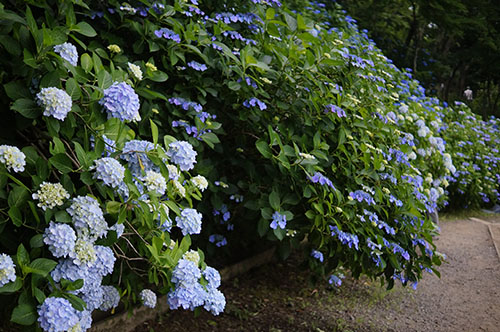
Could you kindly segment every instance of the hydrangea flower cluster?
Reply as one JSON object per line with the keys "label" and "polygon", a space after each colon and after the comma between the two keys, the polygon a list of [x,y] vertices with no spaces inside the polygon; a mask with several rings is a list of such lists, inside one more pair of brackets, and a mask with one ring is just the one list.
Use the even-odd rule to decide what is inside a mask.
{"label": "hydrangea flower cluster", "polygon": [[99,306],[99,310],[106,311],[110,310],[117,307],[119,303],[120,299],[120,295],[117,289],[113,286],[102,286],[103,295],[103,299],[101,305]]}
{"label": "hydrangea flower cluster", "polygon": [[71,196],[69,194],[60,183],[50,183],[43,181],[39,189],[36,193],[32,194],[32,198],[40,201],[37,206],[41,208],[45,211],[47,208],[51,209],[57,206],[63,205],[65,199],[67,199]]}
{"label": "hydrangea flower cluster", "polygon": [[182,210],[181,215],[176,217],[176,221],[177,225],[181,229],[184,236],[188,234],[199,234],[201,231],[202,217],[201,213],[197,212],[195,209],[187,208]]}
{"label": "hydrangea flower cluster", "polygon": [[124,160],[128,162],[128,167],[131,172],[133,176],[140,178],[142,171],[146,171],[150,170],[159,171],[159,169],[147,156],[146,152],[150,151],[154,149],[154,145],[152,142],[141,140],[131,140],[125,143],[120,157]]}
{"label": "hydrangea flower cluster", "polygon": [[197,153],[193,149],[192,145],[185,141],[177,141],[169,144],[169,148],[167,151],[167,155],[171,160],[175,164],[179,166],[182,171],[187,171],[191,170],[196,162],[196,157]]}
{"label": "hydrangea flower cluster", "polygon": [[0,162],[4,164],[8,171],[12,170],[15,172],[20,172],[24,171],[24,167],[26,164],[25,159],[25,155],[17,147],[13,146],[5,145],[0,145]]}
{"label": "hydrangea flower cluster", "polygon": [[54,46],[54,52],[58,53],[64,60],[68,61],[71,65],[76,66],[77,66],[78,58],[78,53],[76,48],[73,44],[66,42],[65,43]]}
{"label": "hydrangea flower cluster", "polygon": [[192,178],[191,177],[191,181],[196,188],[203,192],[204,190],[208,188],[208,183],[207,179],[204,176],[198,175]]}
{"label": "hydrangea flower cluster", "polygon": [[341,243],[346,244],[351,248],[354,246],[356,250],[359,250],[359,240],[357,235],[342,231],[336,226],[334,226],[330,225],[331,235],[333,236],[337,236],[339,239]]}
{"label": "hydrangea flower cluster", "polygon": [[74,254],[77,237],[75,232],[71,226],[67,224],[55,223],[51,221],[49,227],[46,228],[43,237],[43,241],[48,247],[52,254],[57,258],[62,257],[72,256]]}
{"label": "hydrangea flower cluster", "polygon": [[97,239],[106,235],[108,227],[103,215],[102,211],[97,200],[89,196],[79,196],[73,199],[73,203],[66,210],[72,217],[74,225],[79,234],[88,235],[92,238]]}
{"label": "hydrangea flower cluster", "polygon": [[43,116],[51,116],[59,120],[63,121],[71,110],[72,106],[72,100],[66,91],[59,89],[55,87],[51,87],[47,88],[42,88],[40,92],[36,96],[38,105],[44,108]]}
{"label": "hydrangea flower cluster", "polygon": [[278,227],[282,229],[285,229],[287,221],[286,219],[286,215],[282,214],[281,214],[277,211],[275,211],[272,216],[272,221],[270,225],[271,228],[273,229],[277,229]]}
{"label": "hydrangea flower cluster", "polygon": [[243,106],[249,108],[253,107],[258,106],[260,110],[264,110],[267,109],[267,105],[262,101],[257,98],[253,97],[252,98],[243,102]]}
{"label": "hydrangea flower cluster", "polygon": [[171,309],[176,309],[180,307],[192,310],[197,307],[203,305],[206,310],[212,312],[212,314],[217,315],[224,310],[225,304],[225,297],[217,288],[220,284],[220,275],[215,269],[208,267],[203,272],[203,277],[207,280],[208,284],[205,288],[199,283],[202,273],[198,267],[194,262],[182,258],[178,263],[173,272],[171,281],[176,285],[175,290],[170,291],[167,298],[167,301]]}
{"label": "hydrangea flower cluster", "polygon": [[153,192],[154,192],[159,195],[164,195],[166,190],[166,181],[164,177],[160,173],[150,170],[146,172],[146,175],[143,180],[146,185],[148,191]]}
{"label": "hydrangea flower cluster", "polygon": [[169,29],[165,28],[160,28],[162,29],[155,30],[154,33],[156,37],[161,38],[169,39],[175,41],[176,43],[180,43],[181,41],[180,36],[173,31]]}
{"label": "hydrangea flower cluster", "polygon": [[143,76],[143,75],[142,71],[140,67],[134,64],[129,62],[128,64],[128,68],[134,77],[138,80],[142,80]]}
{"label": "hydrangea flower cluster", "polygon": [[104,90],[104,94],[103,98],[99,100],[99,104],[103,105],[108,114],[108,118],[117,118],[123,121],[140,121],[141,119],[139,112],[140,105],[138,96],[130,85],[124,82],[120,83],[116,82],[108,88]]}
{"label": "hydrangea flower cluster", "polygon": [[125,173],[125,168],[115,158],[106,157],[99,159],[95,160],[95,165],[90,169],[96,170],[93,177],[103,181],[105,185],[109,186],[113,188],[118,188],[123,182],[124,177]]}
{"label": "hydrangea flower cluster", "polygon": [[38,320],[40,327],[46,331],[62,332],[70,330],[78,324],[80,320],[76,309],[74,309],[70,302],[66,299],[58,297],[47,297],[38,310]]}
{"label": "hydrangea flower cluster", "polygon": [[0,287],[2,287],[8,283],[10,282],[14,282],[16,280],[15,267],[15,266],[11,257],[3,253],[0,256]]}
{"label": "hydrangea flower cluster", "polygon": [[157,298],[156,294],[152,291],[148,289],[144,289],[140,292],[139,296],[144,306],[151,308],[156,308]]}

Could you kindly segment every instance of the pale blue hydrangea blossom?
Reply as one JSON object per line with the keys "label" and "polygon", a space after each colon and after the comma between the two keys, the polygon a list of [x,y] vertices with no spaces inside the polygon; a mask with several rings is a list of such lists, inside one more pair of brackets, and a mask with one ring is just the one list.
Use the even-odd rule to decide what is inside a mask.
{"label": "pale blue hydrangea blossom", "polygon": [[99,305],[99,310],[106,311],[117,307],[119,303],[120,299],[120,295],[117,289],[113,286],[101,286],[103,293],[103,300],[100,306]]}
{"label": "pale blue hydrangea blossom", "polygon": [[47,208],[51,209],[57,206],[63,205],[65,199],[67,199],[71,196],[69,194],[60,183],[49,183],[44,181],[40,186],[38,191],[36,193],[32,194],[32,198],[40,202],[36,205],[41,208],[45,211]]}
{"label": "pale blue hydrangea blossom", "polygon": [[17,147],[13,146],[5,145],[0,145],[0,162],[4,164],[9,172],[12,168],[14,172],[20,172],[24,171],[24,167],[26,163],[25,160],[25,155]]}
{"label": "pale blue hydrangea blossom", "polygon": [[14,282],[16,280],[15,267],[15,266],[11,257],[3,253],[0,256],[0,287],[4,286],[5,285],[10,282]]}
{"label": "pale blue hydrangea blossom", "polygon": [[99,104],[104,106],[108,114],[108,118],[117,118],[123,121],[140,121],[141,119],[139,112],[140,105],[138,96],[130,85],[124,82],[118,83],[116,82],[108,88],[104,90],[104,94],[103,98],[99,100]]}
{"label": "pale blue hydrangea blossom", "polygon": [[204,308],[208,311],[209,311],[214,315],[219,315],[222,311],[223,313],[226,303],[225,296],[218,289],[212,288],[208,288],[207,294],[205,300]]}
{"label": "pale blue hydrangea blossom", "polygon": [[167,151],[167,155],[171,160],[175,164],[179,166],[182,171],[187,171],[191,170],[196,162],[196,158],[197,152],[193,150],[192,145],[185,141],[177,141],[169,144],[169,148]]}
{"label": "pale blue hydrangea blossom", "polygon": [[221,279],[220,274],[217,270],[209,266],[207,266],[203,272],[202,271],[203,277],[207,280],[208,284],[208,287],[214,288],[218,288],[219,287],[221,283]]}
{"label": "pale blue hydrangea blossom", "polygon": [[143,289],[140,293],[139,295],[142,302],[144,306],[151,308],[155,308],[157,302],[157,298],[156,294],[152,291],[148,289]]}
{"label": "pale blue hydrangea blossom", "polygon": [[102,211],[97,200],[89,196],[79,196],[73,199],[73,203],[66,210],[72,217],[73,223],[79,234],[88,234],[93,238],[100,238],[106,235],[108,227],[103,215]]}
{"label": "pale blue hydrangea blossom", "polygon": [[185,287],[189,287],[194,284],[198,282],[198,281],[201,276],[201,272],[196,263],[190,260],[184,259],[180,259],[177,264],[173,271],[171,281],[179,286]]}
{"label": "pale blue hydrangea blossom", "polygon": [[58,297],[47,297],[38,309],[38,321],[40,326],[44,331],[57,332],[61,332],[69,330],[79,323],[79,318],[76,309],[73,308],[70,302],[66,299]]}
{"label": "pale blue hydrangea blossom", "polygon": [[93,264],[89,267],[89,272],[103,277],[112,273],[113,271],[116,258],[111,248],[106,246],[96,245],[95,248],[97,258]]}
{"label": "pale blue hydrangea blossom", "polygon": [[38,105],[44,108],[43,116],[51,116],[59,120],[63,121],[71,110],[72,106],[72,101],[70,96],[63,90],[59,89],[55,87],[51,87],[47,88],[42,88],[40,92],[36,96]]}
{"label": "pale blue hydrangea blossom", "polygon": [[91,169],[96,170],[93,177],[103,181],[105,185],[109,186],[113,188],[118,188],[123,181],[125,173],[125,168],[115,159],[109,157],[105,157],[97,160],[95,160],[95,165]]}
{"label": "pale blue hydrangea blossom", "polygon": [[49,227],[46,228],[43,237],[43,241],[48,247],[53,256],[58,258],[61,257],[66,257],[73,254],[75,249],[75,245],[77,238],[75,232],[71,226],[67,224],[55,223],[51,221]]}
{"label": "pale blue hydrangea blossom", "polygon": [[197,212],[195,209],[187,208],[181,211],[181,215],[176,217],[176,221],[177,225],[181,229],[184,236],[188,234],[199,234],[201,231],[202,217],[201,213]]}
{"label": "pale blue hydrangea blossom", "polygon": [[73,44],[66,42],[65,43],[54,46],[54,52],[58,53],[64,60],[68,61],[71,65],[76,66],[77,66],[78,58],[78,53],[76,48]]}
{"label": "pale blue hydrangea blossom", "polygon": [[159,195],[164,195],[166,190],[166,181],[164,177],[160,173],[150,170],[146,172],[146,175],[143,180],[146,186],[148,191],[153,192],[154,192]]}
{"label": "pale blue hydrangea blossom", "polygon": [[124,224],[121,224],[117,223],[115,224],[108,229],[114,231],[117,233],[117,238],[119,238],[123,235],[125,228]]}
{"label": "pale blue hydrangea blossom", "polygon": [[152,142],[141,140],[132,140],[125,143],[120,158],[128,162],[128,166],[133,176],[140,177],[142,172],[150,170],[159,171],[159,167],[156,166],[147,156],[146,152],[154,150],[154,145]]}
{"label": "pale blue hydrangea blossom", "polygon": [[180,176],[179,172],[177,168],[177,166],[171,165],[166,165],[167,168],[169,173],[169,179],[172,180],[178,180],[178,179]]}

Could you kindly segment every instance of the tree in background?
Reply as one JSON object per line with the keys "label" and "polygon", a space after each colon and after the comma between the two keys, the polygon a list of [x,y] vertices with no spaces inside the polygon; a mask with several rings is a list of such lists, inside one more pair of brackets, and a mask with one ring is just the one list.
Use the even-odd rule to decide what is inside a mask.
{"label": "tree in background", "polygon": [[398,66],[411,68],[419,80],[424,84],[429,94],[436,95],[447,101],[461,100],[466,101],[463,91],[469,86],[474,92],[475,98],[468,102],[475,112],[485,117],[492,115],[500,116],[498,108],[500,101],[500,7],[490,0],[467,1],[435,0],[399,0],[395,1],[381,0],[339,0],[347,12],[357,20],[360,27],[365,28],[378,45]]}

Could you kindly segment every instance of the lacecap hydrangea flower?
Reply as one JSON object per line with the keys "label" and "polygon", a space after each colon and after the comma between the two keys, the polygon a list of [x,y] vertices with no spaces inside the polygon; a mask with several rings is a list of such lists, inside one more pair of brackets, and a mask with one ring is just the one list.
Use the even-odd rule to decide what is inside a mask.
{"label": "lacecap hydrangea flower", "polygon": [[101,305],[99,306],[99,310],[106,311],[117,307],[119,303],[120,299],[120,295],[117,289],[113,286],[101,286],[103,293],[103,299]]}
{"label": "lacecap hydrangea flower", "polygon": [[6,284],[10,282],[14,282],[16,280],[15,267],[15,266],[11,257],[3,253],[0,256],[0,287],[2,287]]}
{"label": "lacecap hydrangea flower", "polygon": [[157,298],[156,294],[152,291],[148,289],[143,289],[140,293],[139,295],[142,302],[144,306],[151,308],[155,308],[157,302]]}
{"label": "lacecap hydrangea flower", "polygon": [[203,192],[208,186],[208,182],[206,178],[200,175],[199,175],[192,178],[191,177],[191,181],[196,188]]}
{"label": "lacecap hydrangea flower", "polygon": [[103,215],[102,211],[97,200],[89,196],[79,196],[73,199],[73,202],[70,207],[65,210],[72,216],[72,218],[74,225],[79,233],[84,234],[88,233],[91,237],[100,238],[106,235],[108,227]]}
{"label": "lacecap hydrangea flower", "polygon": [[64,60],[68,61],[71,65],[76,66],[77,66],[78,58],[78,53],[76,48],[73,44],[66,42],[65,43],[54,46],[54,51],[60,55]]}
{"label": "lacecap hydrangea flower", "polygon": [[125,168],[115,159],[109,157],[105,157],[97,160],[95,160],[95,165],[91,169],[96,170],[93,177],[103,181],[107,186],[114,188],[118,188],[123,181],[125,173]]}
{"label": "lacecap hydrangea flower", "polygon": [[196,158],[197,152],[193,150],[192,145],[185,141],[177,141],[169,144],[169,148],[167,151],[167,155],[171,160],[175,164],[179,166],[182,171],[187,171],[191,170],[196,162]]}
{"label": "lacecap hydrangea flower", "polygon": [[47,88],[42,88],[40,92],[36,96],[38,105],[44,108],[43,116],[51,116],[59,120],[63,121],[71,110],[72,106],[72,100],[70,96],[65,91],[55,87],[51,87]]}
{"label": "lacecap hydrangea flower", "polygon": [[181,211],[181,215],[176,217],[176,221],[177,225],[181,229],[184,236],[188,234],[199,234],[201,231],[202,217],[201,213],[198,213],[195,209],[187,208]]}
{"label": "lacecap hydrangea flower", "polygon": [[43,237],[43,241],[48,247],[51,253],[56,257],[66,257],[73,254],[75,249],[75,244],[77,239],[76,234],[72,227],[70,225],[61,223],[55,223],[51,221],[49,227],[46,228]]}
{"label": "lacecap hydrangea flower", "polygon": [[148,191],[157,193],[159,195],[164,195],[166,190],[166,181],[164,177],[160,173],[150,170],[146,172],[146,175],[143,180],[146,186]]}
{"label": "lacecap hydrangea flower", "polygon": [[67,199],[71,196],[69,194],[60,183],[50,183],[43,181],[39,189],[36,193],[32,194],[32,198],[40,200],[37,206],[42,208],[44,211],[48,208],[51,209],[57,206],[63,205],[65,199]]}
{"label": "lacecap hydrangea flower", "polygon": [[134,77],[138,80],[142,80],[143,76],[143,74],[140,67],[136,65],[129,62],[128,64],[128,68]]}
{"label": "lacecap hydrangea flower", "polygon": [[25,160],[25,155],[17,147],[13,146],[5,145],[0,145],[0,162],[4,164],[9,172],[12,168],[14,172],[20,172],[24,171],[24,167],[26,163]]}
{"label": "lacecap hydrangea flower", "polygon": [[76,309],[74,309],[70,302],[66,299],[58,297],[47,297],[38,309],[38,321],[42,330],[49,332],[61,332],[69,330],[79,323],[79,317]]}
{"label": "lacecap hydrangea flower", "polygon": [[140,121],[141,119],[139,112],[140,103],[139,102],[139,98],[131,86],[124,82],[120,83],[116,82],[108,88],[104,90],[104,97],[99,100],[99,104],[103,105],[108,114],[108,118],[117,118],[123,121]]}

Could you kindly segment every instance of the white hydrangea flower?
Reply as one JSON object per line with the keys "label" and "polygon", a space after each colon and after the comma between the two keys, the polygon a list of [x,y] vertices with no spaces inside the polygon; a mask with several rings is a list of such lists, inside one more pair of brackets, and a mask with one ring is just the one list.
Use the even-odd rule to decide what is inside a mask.
{"label": "white hydrangea flower", "polygon": [[50,183],[43,181],[39,189],[36,193],[32,194],[32,198],[40,202],[36,205],[41,208],[45,211],[47,208],[51,209],[57,206],[63,205],[65,199],[67,199],[71,196],[69,194],[60,183]]}
{"label": "white hydrangea flower", "polygon": [[0,145],[0,162],[4,164],[9,172],[11,168],[16,172],[20,172],[24,171],[24,167],[26,163],[25,161],[25,157],[24,153],[20,151],[17,147],[13,146],[5,145]]}
{"label": "white hydrangea flower", "polygon": [[312,160],[316,159],[314,155],[309,154],[305,153],[299,153],[299,156],[305,159]]}
{"label": "white hydrangea flower", "polygon": [[185,189],[179,181],[175,180],[173,181],[174,187],[174,189],[176,193],[178,193],[181,197],[185,197],[186,191]]}
{"label": "white hydrangea flower", "polygon": [[150,170],[148,172],[147,170],[144,180],[145,183],[148,191],[155,192],[159,195],[164,195],[166,190],[166,181],[164,177],[160,173]]}
{"label": "white hydrangea flower", "polygon": [[200,257],[198,252],[193,250],[188,250],[182,257],[182,258],[193,262],[197,265],[199,264],[200,258]]}
{"label": "white hydrangea flower", "polygon": [[140,67],[136,65],[129,62],[128,65],[128,67],[130,71],[133,75],[133,76],[139,80],[142,80],[143,76],[143,74]]}
{"label": "white hydrangea flower", "polygon": [[192,178],[191,181],[196,188],[203,192],[204,190],[208,188],[208,182],[206,178],[200,175],[197,176]]}

